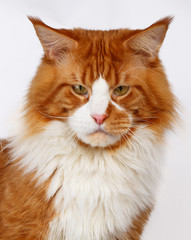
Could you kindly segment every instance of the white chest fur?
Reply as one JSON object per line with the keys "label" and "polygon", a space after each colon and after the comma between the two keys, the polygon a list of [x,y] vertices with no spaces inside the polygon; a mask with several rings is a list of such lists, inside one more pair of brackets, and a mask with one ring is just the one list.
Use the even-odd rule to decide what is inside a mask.
{"label": "white chest fur", "polygon": [[154,135],[151,132],[144,128],[137,130],[130,146],[124,147],[113,153],[103,150],[80,147],[72,140],[66,137],[67,130],[62,123],[55,121],[43,132],[37,136],[33,136],[18,147],[17,138],[12,142],[15,157],[23,156],[21,164],[28,172],[36,170],[41,182],[49,178],[54,171],[56,170],[47,193],[47,198],[51,197],[57,192],[54,203],[57,216],[50,224],[49,233],[49,239],[53,240],[112,240],[123,235],[130,225],[132,220],[140,211],[152,205],[157,182],[160,171],[160,163],[158,159],[159,152]]}

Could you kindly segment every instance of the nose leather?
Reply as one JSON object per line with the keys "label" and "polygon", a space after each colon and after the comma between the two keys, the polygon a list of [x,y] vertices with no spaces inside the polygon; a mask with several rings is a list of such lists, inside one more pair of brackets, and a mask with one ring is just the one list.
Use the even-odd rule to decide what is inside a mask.
{"label": "nose leather", "polygon": [[92,116],[92,117],[96,122],[96,123],[100,125],[103,124],[104,121],[107,117],[107,115],[103,114],[104,115],[99,115],[95,114],[90,116]]}

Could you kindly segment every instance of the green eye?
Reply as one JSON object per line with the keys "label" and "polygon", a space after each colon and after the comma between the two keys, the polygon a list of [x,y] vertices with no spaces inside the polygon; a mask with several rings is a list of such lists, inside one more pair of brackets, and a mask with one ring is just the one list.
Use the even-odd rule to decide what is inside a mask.
{"label": "green eye", "polygon": [[121,86],[117,87],[114,91],[114,94],[118,96],[122,96],[126,94],[128,92],[129,88],[128,86]]}
{"label": "green eye", "polygon": [[76,94],[81,95],[86,95],[88,92],[88,90],[84,87],[81,85],[76,85],[72,86],[73,89]]}

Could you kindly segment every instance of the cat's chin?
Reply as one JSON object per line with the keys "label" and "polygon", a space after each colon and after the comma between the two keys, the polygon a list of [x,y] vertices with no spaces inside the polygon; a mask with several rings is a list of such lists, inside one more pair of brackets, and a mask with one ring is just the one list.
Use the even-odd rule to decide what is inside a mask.
{"label": "cat's chin", "polygon": [[120,136],[116,136],[108,134],[107,132],[103,131],[99,130],[101,131],[96,131],[92,133],[82,137],[81,136],[81,140],[85,143],[92,146],[93,147],[105,147],[113,145],[121,139],[121,137]]}

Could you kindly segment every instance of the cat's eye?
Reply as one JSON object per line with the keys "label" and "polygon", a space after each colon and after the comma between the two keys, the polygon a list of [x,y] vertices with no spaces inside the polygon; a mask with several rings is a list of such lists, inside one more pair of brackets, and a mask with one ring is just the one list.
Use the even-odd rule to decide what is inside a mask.
{"label": "cat's eye", "polygon": [[117,87],[114,91],[114,94],[117,96],[122,96],[126,94],[128,92],[129,88],[128,86],[121,86]]}
{"label": "cat's eye", "polygon": [[85,95],[89,92],[88,91],[84,86],[80,85],[76,85],[72,86],[73,89],[76,94],[81,95]]}

